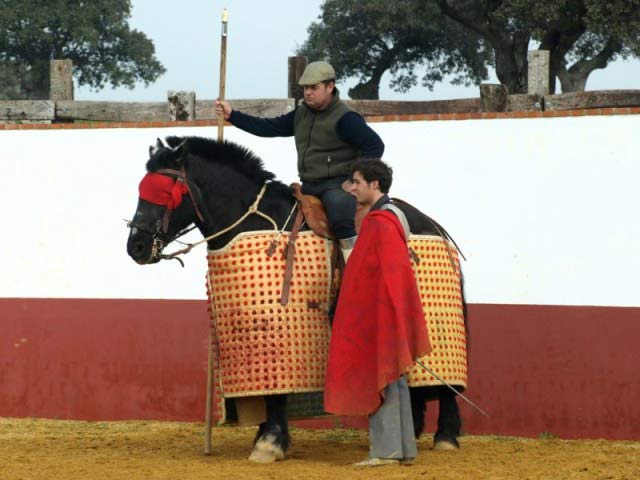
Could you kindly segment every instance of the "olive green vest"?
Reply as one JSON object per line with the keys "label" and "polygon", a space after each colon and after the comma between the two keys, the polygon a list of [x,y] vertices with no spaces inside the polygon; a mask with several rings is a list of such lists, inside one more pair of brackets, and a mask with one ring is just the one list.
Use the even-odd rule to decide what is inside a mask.
{"label": "olive green vest", "polygon": [[326,109],[319,111],[314,110],[301,103],[296,111],[294,119],[294,132],[296,147],[298,155],[298,171],[301,181],[316,181],[334,177],[351,175],[351,168],[356,159],[361,154],[358,150],[337,136],[337,125],[342,116],[352,110],[341,101],[337,92]]}

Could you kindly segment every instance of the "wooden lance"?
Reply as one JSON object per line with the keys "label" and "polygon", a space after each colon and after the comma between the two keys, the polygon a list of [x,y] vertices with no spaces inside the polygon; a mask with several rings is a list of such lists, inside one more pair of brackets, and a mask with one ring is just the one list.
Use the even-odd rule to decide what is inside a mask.
{"label": "wooden lance", "polygon": [[[213,325],[210,326],[208,347],[209,351],[207,379],[206,405],[205,422],[205,436],[204,455],[211,455],[212,418],[213,386],[213,349],[214,333],[212,329]],[[226,7],[222,13],[221,49],[220,62],[220,74],[219,97],[220,101],[224,101],[225,97],[226,71],[227,34],[228,14]],[[218,142],[223,142],[224,120],[224,113],[218,119]]]}
{"label": "wooden lance", "polygon": [[[205,430],[205,436],[204,455],[211,455],[212,417],[213,387],[213,357],[214,353],[213,348],[214,334],[212,325],[210,325],[208,343],[208,361],[206,403]],[[210,278],[208,274],[206,278]]]}
{"label": "wooden lance", "polygon": [[[221,102],[225,100],[226,72],[227,35],[228,15],[228,9],[224,8],[222,15],[221,49],[220,60],[220,74],[219,97]],[[218,118],[218,142],[223,142],[224,118],[224,114]]]}

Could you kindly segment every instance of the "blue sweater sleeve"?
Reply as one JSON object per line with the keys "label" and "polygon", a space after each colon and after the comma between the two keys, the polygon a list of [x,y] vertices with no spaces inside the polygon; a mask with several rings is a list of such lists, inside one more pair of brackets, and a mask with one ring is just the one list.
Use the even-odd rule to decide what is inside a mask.
{"label": "blue sweater sleeve", "polygon": [[233,125],[249,133],[263,137],[284,137],[293,136],[294,132],[294,120],[295,110],[277,117],[269,118],[262,118],[253,116],[234,110],[232,110],[229,120]]}
{"label": "blue sweater sleeve", "polygon": [[337,125],[337,135],[344,141],[358,148],[361,152],[363,158],[382,158],[385,147],[383,142],[376,132],[367,125],[363,117],[355,112],[351,111],[342,116]]}

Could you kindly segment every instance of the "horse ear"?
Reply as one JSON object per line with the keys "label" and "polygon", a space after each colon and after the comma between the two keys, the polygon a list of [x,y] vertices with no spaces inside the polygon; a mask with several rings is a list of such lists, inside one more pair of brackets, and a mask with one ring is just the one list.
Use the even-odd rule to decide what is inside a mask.
{"label": "horse ear", "polygon": [[172,149],[174,153],[175,153],[177,157],[177,161],[180,162],[182,161],[182,157],[186,152],[186,144],[187,140],[185,139],[178,145]]}
{"label": "horse ear", "polygon": [[160,149],[169,147],[159,138],[157,138],[156,144],[149,147],[149,155],[152,156],[160,150]]}

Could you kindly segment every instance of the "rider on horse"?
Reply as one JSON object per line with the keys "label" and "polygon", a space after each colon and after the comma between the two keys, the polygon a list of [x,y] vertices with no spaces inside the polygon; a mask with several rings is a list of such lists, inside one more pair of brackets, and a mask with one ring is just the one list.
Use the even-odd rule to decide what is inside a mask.
{"label": "rider on horse", "polygon": [[233,109],[228,102],[217,100],[216,111],[236,127],[253,134],[264,137],[277,137],[294,136],[298,157],[298,170],[302,185],[302,192],[320,198],[325,208],[331,229],[339,240],[345,262],[351,252],[357,236],[354,221],[356,202],[353,196],[342,189],[342,184],[350,178],[352,166],[358,158],[381,158],[384,151],[384,145],[381,139],[366,123],[363,117],[342,102],[335,84],[335,71],[331,65],[322,61],[309,63],[298,83],[304,87],[304,98],[294,111],[278,117],[265,119],[248,115]]}

